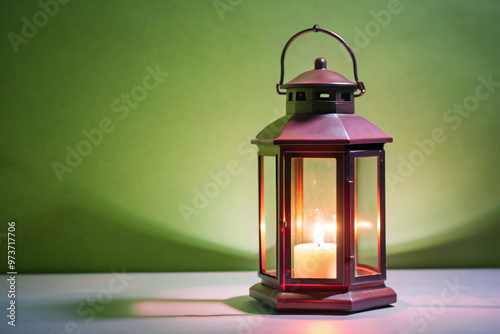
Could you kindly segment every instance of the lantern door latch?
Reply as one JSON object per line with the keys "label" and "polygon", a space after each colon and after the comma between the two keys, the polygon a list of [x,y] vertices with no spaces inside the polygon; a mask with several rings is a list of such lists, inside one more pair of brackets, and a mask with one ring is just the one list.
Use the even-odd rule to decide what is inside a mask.
{"label": "lantern door latch", "polygon": [[283,219],[282,224],[281,224],[283,228],[286,228],[287,227],[287,223],[285,219]]}

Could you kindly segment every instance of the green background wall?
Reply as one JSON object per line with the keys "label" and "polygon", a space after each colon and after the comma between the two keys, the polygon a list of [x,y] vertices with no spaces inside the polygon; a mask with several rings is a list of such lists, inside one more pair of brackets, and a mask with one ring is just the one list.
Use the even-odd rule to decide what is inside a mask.
{"label": "green background wall", "polygon": [[[257,192],[255,151],[248,141],[266,125],[284,113],[284,99],[273,90],[279,75],[279,56],[285,43],[294,33],[317,24],[340,34],[356,51],[360,78],[367,85],[367,94],[356,101],[356,111],[394,137],[394,143],[387,145],[387,230],[389,267],[499,267],[500,199],[500,65],[499,23],[500,1],[267,1],[263,0],[177,1],[19,1],[1,1],[0,58],[1,167],[0,241],[5,248],[8,221],[16,221],[17,268],[19,272],[91,272],[118,269],[133,271],[248,270],[257,269]],[[324,34],[307,34],[291,45],[287,57],[286,81],[311,68],[316,57],[327,58],[329,67],[352,79],[351,64],[337,42]],[[209,199],[198,194],[209,191]],[[158,70],[156,80],[149,73]],[[220,186],[213,186],[218,174]]]}

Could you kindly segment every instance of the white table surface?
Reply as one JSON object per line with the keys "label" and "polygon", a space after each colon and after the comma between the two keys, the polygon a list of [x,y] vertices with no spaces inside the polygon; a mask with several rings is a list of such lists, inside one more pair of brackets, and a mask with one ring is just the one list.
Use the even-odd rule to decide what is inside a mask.
{"label": "white table surface", "polygon": [[398,302],[393,306],[345,315],[319,314],[279,314],[261,306],[248,295],[249,287],[259,281],[256,272],[165,273],[134,273],[122,275],[120,269],[118,273],[96,274],[49,274],[16,276],[16,327],[7,325],[8,287],[5,274],[0,282],[1,306],[2,311],[0,333],[34,333],[38,334],[83,333],[239,333],[243,334],[260,333],[303,333],[307,334],[352,333],[500,333],[500,269],[464,270],[389,270],[387,284],[398,293]]}

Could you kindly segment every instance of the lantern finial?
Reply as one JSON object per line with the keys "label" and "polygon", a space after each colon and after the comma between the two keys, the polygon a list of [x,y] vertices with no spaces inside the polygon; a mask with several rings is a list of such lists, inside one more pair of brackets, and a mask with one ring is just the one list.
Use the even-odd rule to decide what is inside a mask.
{"label": "lantern finial", "polygon": [[326,60],[323,58],[317,58],[315,61],[315,67],[316,71],[318,69],[326,69]]}

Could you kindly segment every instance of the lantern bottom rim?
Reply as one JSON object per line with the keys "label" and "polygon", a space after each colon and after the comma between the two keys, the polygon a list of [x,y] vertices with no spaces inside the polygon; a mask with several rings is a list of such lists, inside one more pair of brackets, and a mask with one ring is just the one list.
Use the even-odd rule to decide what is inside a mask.
{"label": "lantern bottom rim", "polygon": [[391,288],[387,287],[383,284],[379,286],[357,290],[339,293],[311,292],[282,292],[266,286],[261,283],[258,283],[250,288],[250,296],[280,312],[306,311],[329,312],[353,312],[385,306],[395,303],[397,300],[397,295]]}

